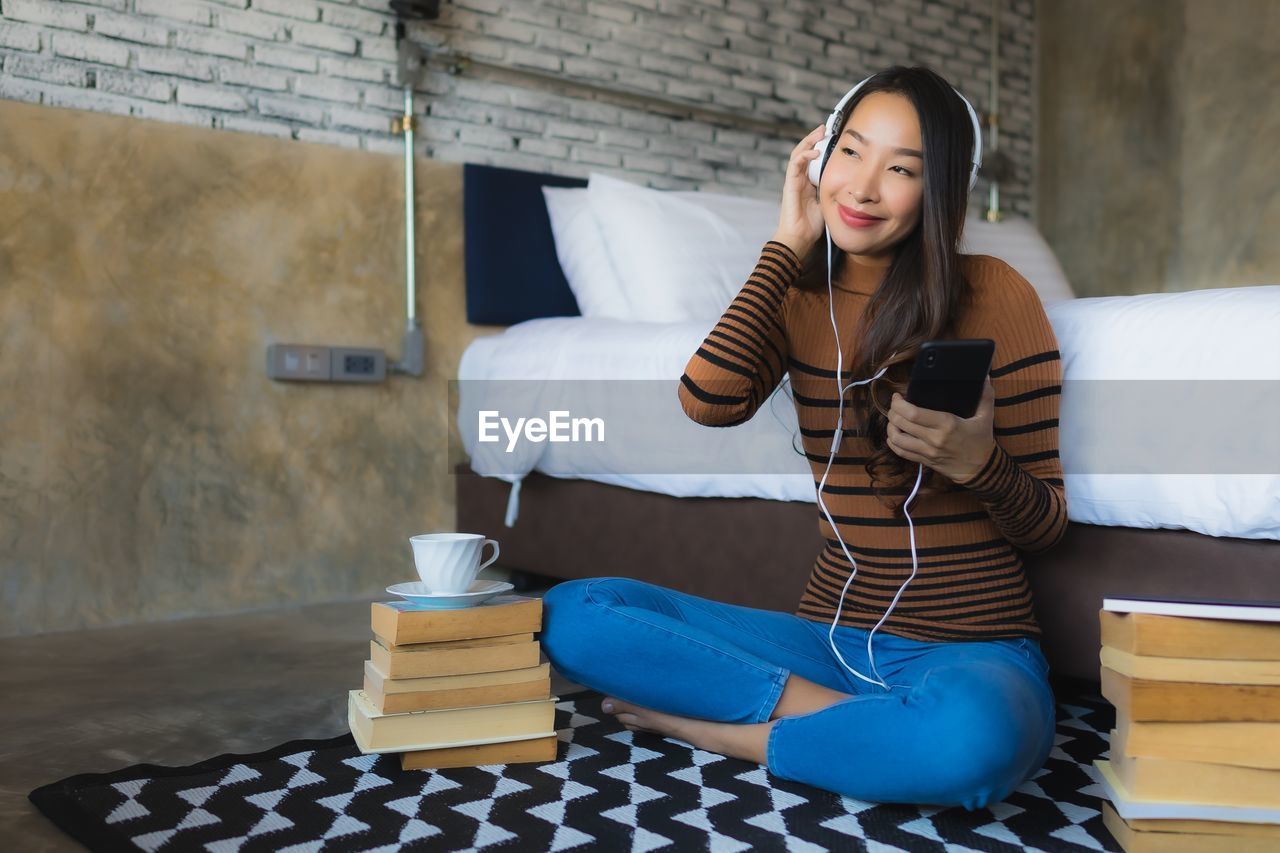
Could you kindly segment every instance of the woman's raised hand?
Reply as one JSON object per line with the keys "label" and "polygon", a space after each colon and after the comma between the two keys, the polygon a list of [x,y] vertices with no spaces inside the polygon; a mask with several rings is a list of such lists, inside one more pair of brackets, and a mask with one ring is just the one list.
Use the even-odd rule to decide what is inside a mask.
{"label": "woman's raised hand", "polygon": [[778,229],[773,239],[790,247],[798,257],[803,258],[823,232],[824,222],[816,189],[808,179],[809,162],[822,154],[813,147],[824,135],[825,125],[817,128],[805,137],[791,152],[785,176]]}

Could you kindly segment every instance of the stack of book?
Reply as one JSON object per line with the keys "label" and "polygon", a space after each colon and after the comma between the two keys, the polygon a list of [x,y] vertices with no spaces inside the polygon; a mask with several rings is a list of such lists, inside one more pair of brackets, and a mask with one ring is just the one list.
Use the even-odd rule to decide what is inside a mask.
{"label": "stack of book", "polygon": [[1110,803],[1103,801],[1103,822],[1126,851],[1280,851],[1280,605],[1135,598],[1105,598],[1101,617],[1101,687],[1103,696],[1116,708],[1116,728],[1111,732],[1110,759],[1094,761]]}
{"label": "stack of book", "polygon": [[555,698],[550,691],[550,665],[542,657],[535,633],[541,630],[542,600],[532,597],[503,594],[477,606],[455,609],[434,609],[406,601],[379,602],[372,604],[370,659],[365,662],[364,689],[349,692],[348,719],[356,743],[363,753],[400,753],[402,769],[430,769],[556,760],[557,736],[554,726]]}

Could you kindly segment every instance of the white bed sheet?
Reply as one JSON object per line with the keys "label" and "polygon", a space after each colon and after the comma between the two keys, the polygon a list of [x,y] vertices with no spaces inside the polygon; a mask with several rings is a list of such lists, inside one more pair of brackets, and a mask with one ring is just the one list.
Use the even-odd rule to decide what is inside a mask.
{"label": "white bed sheet", "polygon": [[[713,323],[652,323],[575,317],[532,320],[471,343],[461,359],[458,426],[474,471],[514,483],[507,523],[514,523],[520,479],[531,470],[562,478],[580,478],[681,497],[754,497],[814,502],[813,480],[807,461],[792,449],[798,426],[791,401],[777,393],[746,425],[713,429],[690,422],[679,406],[675,384]],[[1273,336],[1280,323],[1280,285],[1153,295],[1066,300],[1045,307],[1062,352],[1065,385],[1079,389],[1089,385],[1076,380],[1252,379],[1280,389],[1280,343]],[[1146,528],[1184,528],[1215,536],[1280,539],[1280,474],[1272,464],[1261,474],[1066,474],[1069,518],[1077,522]],[[565,390],[579,384],[544,380],[628,380],[651,380],[634,387],[652,388],[665,379],[671,390],[652,399],[641,416],[601,387],[627,388],[626,382],[598,383],[591,395],[570,394],[579,408],[589,398],[589,414],[602,416],[614,440],[594,445],[521,442],[509,453],[506,441],[479,443],[479,410],[549,412],[565,404]],[[1087,455],[1107,433],[1109,413],[1092,409],[1086,393],[1064,393],[1060,415],[1060,444],[1065,467],[1075,454]],[[1273,394],[1249,413],[1256,429],[1278,430],[1280,400]]]}

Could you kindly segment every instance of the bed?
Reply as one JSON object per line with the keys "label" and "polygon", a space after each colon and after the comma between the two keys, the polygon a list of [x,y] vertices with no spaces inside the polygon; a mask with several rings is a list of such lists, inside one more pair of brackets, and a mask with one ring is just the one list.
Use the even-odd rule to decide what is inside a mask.
{"label": "bed", "polygon": [[[791,612],[804,587],[819,543],[809,466],[791,451],[795,414],[788,400],[776,398],[751,421],[730,431],[704,429],[680,417],[672,383],[713,320],[686,318],[688,290],[655,294],[645,318],[611,316],[613,294],[571,290],[565,271],[573,261],[558,256],[544,188],[586,188],[583,180],[471,165],[464,170],[468,322],[511,327],[470,345],[459,367],[459,430],[469,460],[456,468],[458,526],[500,538],[505,567],[563,579],[602,576],[633,577],[731,603]],[[1280,400],[1280,350],[1247,330],[1280,324],[1280,287],[1080,300],[1053,289],[1052,260],[1017,254],[1027,244],[1013,225],[980,236],[1038,287],[1061,343],[1065,375],[1061,436],[1071,521],[1063,541],[1048,553],[1023,555],[1049,662],[1060,676],[1098,679],[1099,609],[1106,595],[1158,595],[1280,601]],[[636,423],[631,440],[570,448],[550,442],[505,442],[495,427],[482,443],[475,413],[499,408],[507,411],[610,413],[604,423]],[[1228,406],[1262,428],[1224,442],[1221,424],[1206,417],[1180,418],[1177,429],[1160,429],[1163,441],[1124,441],[1124,434],[1143,437],[1143,413],[1175,406],[1184,398],[1202,407]],[[1212,334],[1215,321],[1221,328],[1213,352],[1150,354],[1182,333]],[[644,228],[616,222],[602,240],[644,240]],[[706,214],[688,207],[648,211],[656,218]],[[722,287],[734,287],[735,268],[726,260]],[[651,260],[638,251],[629,262],[639,268]],[[736,215],[735,207],[714,210],[718,220]]]}

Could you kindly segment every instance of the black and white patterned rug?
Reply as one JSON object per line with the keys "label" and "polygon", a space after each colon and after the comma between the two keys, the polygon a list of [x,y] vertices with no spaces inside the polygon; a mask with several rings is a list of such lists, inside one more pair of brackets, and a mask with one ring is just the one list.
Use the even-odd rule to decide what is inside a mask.
{"label": "black and white patterned rug", "polygon": [[256,755],[224,755],[182,769],[140,765],[111,773],[76,776],[32,791],[30,801],[67,833],[94,851],[139,850],[276,851],[515,850],[710,851],[769,850],[1043,851],[1120,850],[1101,822],[1101,796],[1089,762],[1106,756],[1114,709],[1088,687],[1059,702],[1056,745],[1044,769],[1000,803],[978,811],[867,803],[771,776],[763,766],[706,752],[652,733],[631,733],[600,710],[600,694],[590,690],[564,696],[555,710],[561,748],[556,762],[408,772],[400,770],[397,756],[360,755],[349,734],[327,740],[291,742]]}

